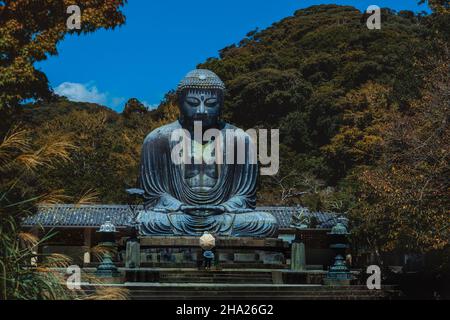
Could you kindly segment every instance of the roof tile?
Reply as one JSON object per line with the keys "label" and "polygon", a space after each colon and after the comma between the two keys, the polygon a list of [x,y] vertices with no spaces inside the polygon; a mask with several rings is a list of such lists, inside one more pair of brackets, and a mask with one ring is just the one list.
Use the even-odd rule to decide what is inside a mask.
{"label": "roof tile", "polygon": [[[85,205],[81,206],[77,205],[43,205],[38,208],[38,213],[25,219],[21,225],[28,227],[38,226],[57,228],[81,227],[94,228],[98,228],[109,219],[119,228],[125,228],[131,221],[131,211],[129,206],[123,205]],[[318,229],[330,229],[337,223],[338,215],[333,213],[317,212],[311,212],[306,209],[298,207],[258,207],[257,211],[270,212],[275,216],[279,223],[281,228],[290,228],[293,214],[300,210],[304,210],[305,214],[315,218],[319,222]]]}

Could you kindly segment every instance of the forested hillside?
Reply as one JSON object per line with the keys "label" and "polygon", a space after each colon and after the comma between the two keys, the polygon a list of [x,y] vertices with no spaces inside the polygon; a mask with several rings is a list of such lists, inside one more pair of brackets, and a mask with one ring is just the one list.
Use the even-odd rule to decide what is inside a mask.
{"label": "forested hillside", "polygon": [[331,6],[315,6],[295,13],[293,17],[287,18],[260,32],[252,32],[240,43],[221,50],[219,59],[211,59],[200,66],[214,70],[226,81],[229,91],[226,113],[230,120],[245,127],[281,128],[282,144],[294,154],[283,153],[289,158],[295,157],[296,161],[286,161],[282,175],[288,175],[292,170],[309,171],[329,185],[336,185],[355,165],[370,164],[379,156],[380,139],[377,125],[393,110],[408,110],[410,101],[419,98],[421,82],[426,71],[418,66],[418,61],[433,50],[432,35],[420,22],[420,18],[409,12],[394,13],[384,10],[382,30],[369,30],[366,26],[366,17],[353,7]]}

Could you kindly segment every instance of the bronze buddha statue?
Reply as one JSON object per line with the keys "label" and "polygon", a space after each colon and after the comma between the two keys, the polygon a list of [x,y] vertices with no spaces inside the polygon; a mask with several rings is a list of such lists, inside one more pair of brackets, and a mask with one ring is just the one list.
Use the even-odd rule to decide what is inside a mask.
{"label": "bronze buddha statue", "polygon": [[[258,163],[254,159],[252,138],[243,131],[220,120],[224,97],[225,85],[212,71],[199,69],[190,72],[181,82],[177,91],[181,116],[178,121],[160,128],[151,133],[144,142],[140,171],[140,185],[144,192],[145,210],[139,213],[140,235],[145,236],[201,236],[205,231],[219,236],[242,237],[273,237],[278,231],[278,221],[269,213],[256,211],[256,185],[258,173]],[[199,124],[202,134],[213,128],[222,139],[189,139],[190,152],[184,154],[182,149],[180,155],[190,161],[179,162],[174,161],[173,154],[180,142],[174,138],[174,133],[181,131],[194,136]],[[218,149],[217,144],[238,140],[245,143],[245,155],[239,155],[222,146]],[[218,158],[231,160],[224,163]]]}

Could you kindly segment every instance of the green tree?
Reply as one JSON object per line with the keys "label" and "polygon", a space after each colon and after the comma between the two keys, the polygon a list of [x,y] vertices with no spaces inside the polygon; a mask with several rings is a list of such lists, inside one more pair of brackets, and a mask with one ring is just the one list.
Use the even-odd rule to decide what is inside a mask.
{"label": "green tree", "polygon": [[133,114],[137,114],[140,115],[144,114],[148,112],[148,108],[136,98],[131,98],[133,99],[129,99],[125,105],[124,112],[123,110],[123,114],[125,117],[129,117]]}

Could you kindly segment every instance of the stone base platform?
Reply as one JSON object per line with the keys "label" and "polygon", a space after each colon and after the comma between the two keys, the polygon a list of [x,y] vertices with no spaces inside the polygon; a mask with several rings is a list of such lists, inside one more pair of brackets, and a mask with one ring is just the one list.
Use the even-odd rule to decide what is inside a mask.
{"label": "stone base platform", "polygon": [[[214,250],[216,258],[214,264],[215,268],[248,268],[283,269],[288,267],[286,264],[286,258],[289,254],[289,244],[281,239],[232,238],[218,238],[216,241],[216,246]],[[196,268],[200,267],[203,261],[202,250],[199,245],[199,238],[191,237],[144,237],[140,239],[140,268]],[[122,249],[126,245],[122,243]]]}
{"label": "stone base platform", "polygon": [[[259,238],[243,238],[225,237],[216,238],[216,247],[236,248],[249,247],[247,248],[274,249],[279,249],[288,248],[287,243],[280,239],[275,239],[267,238],[263,239]],[[140,237],[140,243],[142,247],[199,247],[199,238],[195,237]]]}

